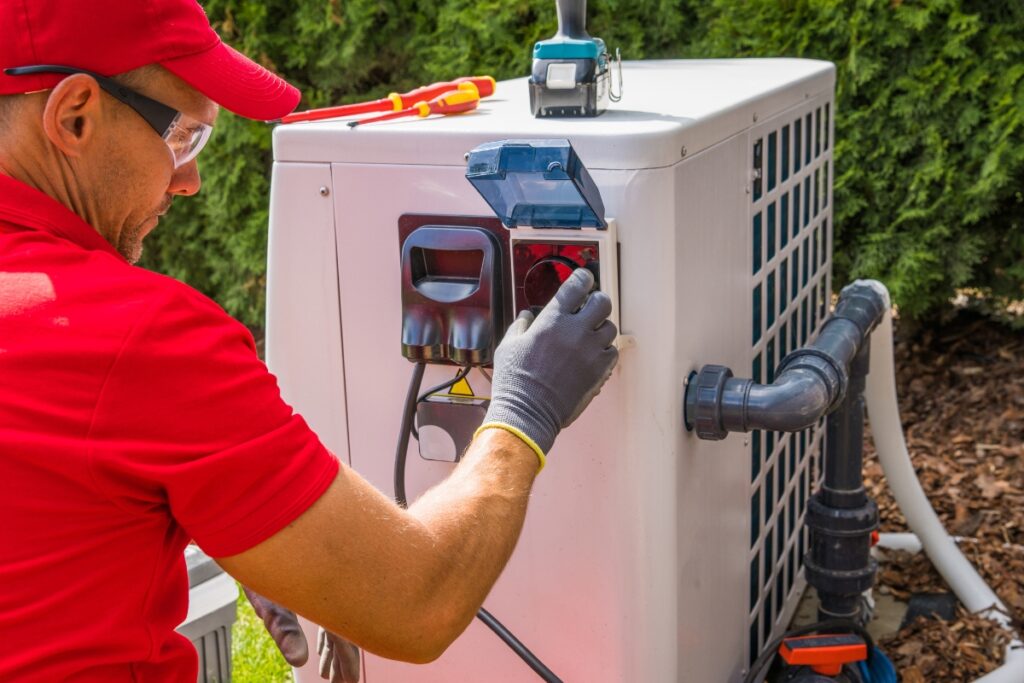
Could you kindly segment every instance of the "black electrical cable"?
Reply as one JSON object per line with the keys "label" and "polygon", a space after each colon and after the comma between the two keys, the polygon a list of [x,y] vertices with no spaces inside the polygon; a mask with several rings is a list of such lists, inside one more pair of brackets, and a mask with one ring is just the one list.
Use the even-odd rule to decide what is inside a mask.
{"label": "black electrical cable", "polygon": [[[471,369],[470,365],[465,367],[452,379],[419,395],[426,363],[417,362],[408,387],[396,453],[394,471],[394,482],[395,500],[403,509],[408,507],[405,488],[405,479],[406,459],[410,437],[414,432],[416,407],[419,401],[434,393],[450,387],[466,377]],[[543,680],[547,683],[563,683],[560,679],[537,658],[534,654],[491,614],[481,607],[476,616],[485,624]]]}
{"label": "black electrical cable", "polygon": [[431,395],[452,387],[460,381],[467,377],[473,366],[465,366],[458,372],[454,378],[429,389],[421,393],[416,401],[422,401]]}
{"label": "black electrical cable", "polygon": [[414,367],[413,373],[408,387],[395,457],[393,483],[396,502],[405,509],[408,505],[405,488],[405,467],[410,435],[412,433],[416,410],[417,398],[422,382],[425,369],[425,362],[417,362]]}
{"label": "black electrical cable", "polygon": [[869,633],[861,626],[853,621],[845,619],[835,619],[820,622],[788,631],[775,639],[765,646],[761,653],[751,666],[742,683],[756,683],[773,661],[779,647],[784,639],[825,631],[853,632],[863,638],[867,646],[868,655],[869,659],[874,651],[874,642]]}
{"label": "black electrical cable", "polygon": [[[429,389],[421,393],[416,400],[417,404],[425,400],[431,395],[452,387],[467,376],[472,368],[472,366],[466,366],[458,372],[454,378]],[[419,438],[418,430],[415,419],[415,411],[411,427],[411,432],[413,437],[418,440]]]}
{"label": "black electrical cable", "polygon": [[485,624],[502,640],[543,680],[547,683],[563,683],[560,679],[549,669],[520,641],[486,610],[482,606],[477,613],[477,617]]}

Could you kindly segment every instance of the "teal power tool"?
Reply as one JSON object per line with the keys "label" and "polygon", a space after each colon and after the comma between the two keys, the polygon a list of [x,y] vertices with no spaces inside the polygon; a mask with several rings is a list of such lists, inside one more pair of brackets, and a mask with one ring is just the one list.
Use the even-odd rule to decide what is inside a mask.
{"label": "teal power tool", "polygon": [[551,38],[534,44],[532,73],[529,80],[531,110],[535,117],[595,117],[607,108],[609,102],[619,102],[622,94],[621,56],[616,52],[618,64],[618,93],[612,92],[611,71],[612,59],[602,39],[590,36],[586,31],[586,0],[557,0],[558,32]]}

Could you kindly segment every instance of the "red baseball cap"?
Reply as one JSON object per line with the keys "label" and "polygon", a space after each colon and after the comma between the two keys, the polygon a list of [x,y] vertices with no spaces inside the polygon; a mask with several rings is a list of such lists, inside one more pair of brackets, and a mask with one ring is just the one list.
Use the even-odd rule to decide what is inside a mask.
{"label": "red baseball cap", "polygon": [[79,68],[110,76],[151,64],[159,64],[226,109],[247,118],[259,120],[279,119],[294,110],[300,99],[299,91],[282,79],[222,42],[211,26],[203,8],[194,0],[0,0],[0,25],[3,35],[0,45],[0,95],[24,93],[51,88],[66,76],[58,74],[5,75],[4,68],[39,65],[59,65]]}

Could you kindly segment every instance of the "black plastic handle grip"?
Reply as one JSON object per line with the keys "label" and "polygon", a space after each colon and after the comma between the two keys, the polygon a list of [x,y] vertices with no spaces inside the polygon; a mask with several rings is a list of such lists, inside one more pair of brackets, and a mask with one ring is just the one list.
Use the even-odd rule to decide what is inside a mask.
{"label": "black plastic handle grip", "polygon": [[557,37],[589,40],[590,37],[586,30],[586,0],[556,0],[557,4],[558,28]]}

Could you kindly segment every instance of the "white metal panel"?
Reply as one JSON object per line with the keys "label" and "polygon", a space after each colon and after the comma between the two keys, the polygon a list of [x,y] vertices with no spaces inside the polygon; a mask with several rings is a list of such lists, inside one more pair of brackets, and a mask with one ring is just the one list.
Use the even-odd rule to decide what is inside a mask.
{"label": "white metal panel", "polygon": [[[336,249],[335,210],[330,195],[332,185],[330,164],[274,164],[272,175],[268,247],[266,331],[265,351],[268,368],[277,376],[283,397],[310,425],[327,448],[348,463],[347,423]],[[296,673],[298,681],[319,682],[317,659],[314,655],[308,664]],[[315,644],[316,627],[302,618],[302,626],[309,643]]]}
{"label": "white metal panel", "polygon": [[278,126],[274,135],[275,158],[280,161],[381,163],[392,164],[464,165],[463,154],[481,143],[512,137],[522,138],[569,137],[589,169],[634,169],[664,167],[680,161],[682,148],[692,155],[744,130],[758,119],[764,120],[799,101],[834,88],[834,66],[827,62],[798,59],[752,59],[744,60],[691,60],[624,62],[624,99],[599,117],[588,119],[535,119],[530,113],[526,78],[500,82],[495,96],[483,100],[478,111],[465,115],[424,119],[407,119],[353,128],[339,120]]}
{"label": "white metal panel", "polygon": [[[679,384],[671,397],[677,422],[672,425],[673,454],[678,460],[672,483],[677,500],[678,532],[673,580],[678,584],[675,607],[681,626],[677,644],[678,667],[676,677],[658,676],[656,681],[738,681],[745,662],[748,514],[748,458],[744,434],[734,434],[719,442],[701,441],[683,429],[683,379],[709,362],[731,366],[741,374],[749,356],[749,319],[746,304],[749,294],[748,251],[745,136],[738,136],[678,165],[675,170],[676,239],[666,258],[673,261],[679,312],[664,334],[674,341],[671,355],[660,354],[650,361],[661,366],[671,362],[677,369],[671,375]],[[646,282],[636,288],[646,290]]]}
{"label": "white metal panel", "polygon": [[284,400],[296,409],[330,450],[344,460],[348,460],[345,390],[335,238],[334,206],[330,197],[321,194],[321,188],[329,192],[331,185],[330,165],[325,164],[275,164],[273,171],[268,245],[266,361],[270,370],[277,376]]}

